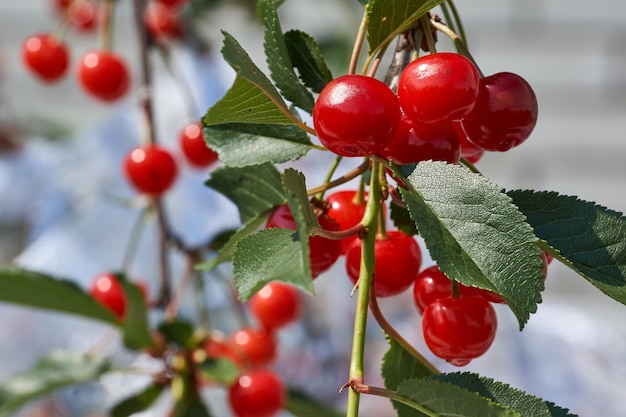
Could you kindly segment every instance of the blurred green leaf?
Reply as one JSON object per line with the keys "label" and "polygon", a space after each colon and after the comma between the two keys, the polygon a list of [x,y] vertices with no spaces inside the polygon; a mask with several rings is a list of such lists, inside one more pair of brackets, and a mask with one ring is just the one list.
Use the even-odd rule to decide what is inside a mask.
{"label": "blurred green leaf", "polygon": [[134,414],[146,410],[151,407],[156,400],[161,394],[165,388],[165,384],[159,384],[155,383],[150,385],[140,392],[126,398],[115,405],[110,411],[111,417],[129,417]]}
{"label": "blurred green leaf", "polygon": [[293,389],[289,389],[288,392],[287,404],[285,408],[287,411],[295,417],[341,417],[345,415],[344,413],[340,413],[321,402],[302,392]]}

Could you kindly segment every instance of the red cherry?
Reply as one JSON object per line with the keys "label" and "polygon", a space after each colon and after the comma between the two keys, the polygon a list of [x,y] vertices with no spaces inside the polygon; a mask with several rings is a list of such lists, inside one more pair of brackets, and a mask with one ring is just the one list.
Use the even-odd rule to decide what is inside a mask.
{"label": "red cherry", "polygon": [[129,89],[130,81],[130,75],[124,60],[119,56],[111,52],[105,51],[88,52],[81,60],[78,67],[78,79],[83,88],[94,97],[107,102],[115,101],[125,95]]}
{"label": "red cherry", "polygon": [[401,113],[397,98],[388,86],[375,78],[358,75],[344,75],[333,80],[324,87],[316,101],[313,111],[314,127],[322,144],[331,151],[339,155],[351,157],[377,154],[379,150],[389,142],[394,134],[400,119]]}
{"label": "red cherry", "polygon": [[230,344],[239,357],[243,358],[243,362],[254,368],[267,365],[276,358],[277,344],[273,333],[261,328],[243,328],[232,334],[229,339]]}
{"label": "red cherry", "polygon": [[258,369],[241,375],[234,384],[230,387],[228,395],[230,405],[236,417],[274,417],[285,407],[287,395],[285,386],[282,381],[274,372],[268,370]]}
{"label": "red cherry", "polygon": [[[365,211],[367,194],[361,203],[358,202],[358,192],[355,190],[341,190],[328,195],[326,199],[328,204],[327,215],[338,224],[340,230],[346,230],[357,225],[362,219]],[[342,254],[346,252],[353,242],[359,238],[355,235],[341,240],[342,250]]]}
{"label": "red cherry", "polygon": [[56,10],[61,11],[65,10],[70,4],[72,0],[52,0],[53,4],[53,6]]}
{"label": "red cherry", "polygon": [[168,7],[179,7],[187,3],[188,3],[189,0],[155,0],[156,2]]}
{"label": "red cherry", "polygon": [[151,35],[156,38],[163,37],[176,38],[180,37],[182,32],[177,9],[171,6],[167,6],[161,2],[155,1],[150,1],[144,10],[143,18],[147,28]]}
{"label": "red cherry", "polygon": [[209,148],[206,144],[204,140],[201,123],[197,122],[195,123],[191,123],[184,127],[179,135],[179,141],[182,151],[189,162],[194,166],[200,168],[207,167],[218,160],[218,154]]}
{"label": "red cherry", "polygon": [[409,63],[400,76],[398,83],[398,95],[402,109],[411,120],[421,123],[440,123],[457,121],[467,116],[473,107],[479,90],[479,74],[473,63],[459,54],[443,52],[423,56]]}
{"label": "red cherry", "polygon": [[101,304],[106,307],[120,319],[124,318],[126,310],[126,297],[122,286],[117,277],[112,274],[107,273],[99,276],[92,282],[89,292],[92,297]]}
{"label": "red cherry", "polygon": [[422,329],[426,344],[435,355],[457,366],[464,366],[473,359],[482,355],[488,350],[494,340],[497,327],[497,317],[495,311],[489,302],[483,298],[478,296],[450,298],[441,298],[429,304],[423,312],[422,323]]}
{"label": "red cherry", "polygon": [[458,133],[450,123],[438,124],[430,124],[416,123],[411,120],[407,116],[403,115],[397,131],[390,143],[380,151],[380,155],[387,159],[391,160],[397,164],[406,164],[429,160],[438,161],[444,161],[453,164],[458,163],[460,154],[460,147]]}
{"label": "red cherry", "polygon": [[[445,298],[450,298],[452,295],[452,284],[449,278],[435,265],[423,270],[419,273],[413,287],[413,297],[417,308],[420,313],[423,313],[427,306],[438,299]],[[457,284],[461,296],[466,297],[478,295],[477,289],[472,287],[468,287],[458,283]]]}
{"label": "red cherry", "polygon": [[30,71],[42,81],[48,83],[52,83],[60,80],[66,73],[69,63],[69,53],[65,44],[50,34],[39,34],[27,38],[22,47],[22,58],[25,65]]}
{"label": "red cherry", "polygon": [[173,184],[177,176],[177,168],[176,163],[169,151],[154,145],[150,146],[140,147],[134,149],[128,153],[124,161],[124,170],[127,177],[133,186],[140,192],[153,195],[159,195],[168,190]]}
{"label": "red cherry", "polygon": [[477,163],[482,157],[485,151],[481,148],[472,143],[467,136],[460,122],[454,122],[453,125],[454,128],[457,132],[459,139],[460,146],[461,152],[461,156],[469,162],[473,164]]}
{"label": "red cherry", "polygon": [[245,363],[243,356],[245,352],[240,352],[233,344],[230,340],[226,340],[214,338],[209,338],[204,342],[203,347],[207,357],[213,359],[225,359],[229,360],[239,368],[243,368]]}
{"label": "red cherry", "polygon": [[[375,248],[374,294],[378,297],[392,296],[401,293],[413,284],[419,272],[422,260],[421,251],[414,238],[399,231],[388,231],[385,237],[376,236]],[[357,241],[348,250],[346,254],[346,271],[352,282],[356,283],[359,278],[362,241]]]}
{"label": "red cherry", "polygon": [[470,140],[475,144],[483,149],[490,151],[506,151],[524,142],[530,135],[536,124],[538,113],[538,106],[536,96],[530,85],[521,77],[513,73],[503,72],[483,78],[480,83],[480,91],[474,109],[462,122],[464,128]]}
{"label": "red cherry", "polygon": [[290,285],[276,281],[268,284],[264,287],[251,298],[249,302],[249,307],[251,312],[265,329],[269,331],[275,329],[282,327],[295,321],[299,317],[301,310],[301,299],[297,289]]}
{"label": "red cherry", "polygon": [[74,0],[67,9],[68,18],[76,28],[87,31],[94,29],[96,25],[97,15],[97,9],[95,4],[90,0]]}
{"label": "red cherry", "polygon": [[[316,278],[331,267],[336,261],[340,255],[342,250],[342,245],[340,240],[336,240],[325,238],[317,235],[309,238],[310,261],[311,265],[312,277]],[[266,228],[277,227],[296,230],[297,226],[288,205],[284,204],[276,208],[270,216],[266,224]],[[317,217],[321,227],[327,230],[339,230],[337,223],[325,215]]]}

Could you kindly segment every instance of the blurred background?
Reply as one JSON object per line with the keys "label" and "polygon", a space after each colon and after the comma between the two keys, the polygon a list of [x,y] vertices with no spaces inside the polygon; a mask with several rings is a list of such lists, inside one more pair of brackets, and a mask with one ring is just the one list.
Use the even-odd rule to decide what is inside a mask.
{"label": "blurred background", "polygon": [[[34,33],[55,30],[59,21],[51,0],[0,0],[0,260],[69,278],[86,287],[97,273],[119,267],[128,233],[139,212],[125,203],[135,195],[120,173],[120,163],[127,151],[138,143],[142,125],[136,107],[138,90],[116,105],[105,105],[85,96],[72,75],[51,86],[41,84],[24,69],[20,55],[23,40]],[[539,101],[540,117],[532,137],[521,146],[503,154],[486,154],[477,166],[491,181],[507,189],[551,190],[589,200],[623,213],[626,207],[626,4],[620,0],[600,0],[592,4],[581,0],[477,0],[458,3],[472,53],[485,75],[506,70],[522,75],[533,86]],[[511,312],[498,305],[499,331],[491,351],[464,368],[505,382],[570,409],[582,417],[626,416],[620,400],[626,389],[626,308],[606,297],[572,271],[554,261],[549,269],[544,300],[521,334]],[[208,1],[194,19],[197,35],[205,41],[203,51],[175,42],[170,45],[176,77],[172,76],[160,56],[152,56],[157,136],[164,145],[174,147],[178,129],[199,116],[228,89],[235,73],[220,59],[221,28],[235,36],[260,67],[265,68],[260,29],[250,1]],[[316,282],[317,297],[309,299],[306,322],[281,332],[281,356],[276,366],[289,382],[341,408],[346,397],[335,393],[346,380],[353,304],[346,296],[352,288],[340,262]],[[37,357],[53,347],[86,349],[106,331],[105,327],[78,319],[3,305],[0,309],[0,380],[33,364]],[[336,76],[344,73],[363,8],[356,0],[288,0],[280,9],[282,29],[298,28],[314,36],[322,46]],[[239,222],[231,203],[202,185],[210,172],[184,167],[175,189],[164,198],[174,228],[188,243],[199,242]],[[101,416],[107,406],[146,381],[122,376],[61,393],[24,409],[19,416]],[[425,353],[419,321],[409,293],[381,303],[392,323]],[[134,75],[138,75],[136,35],[132,27],[131,1],[117,1],[113,48],[129,60]],[[132,272],[147,279],[156,289],[155,228],[146,226]],[[367,382],[378,386],[379,361],[387,346],[373,323],[367,355],[370,366]],[[98,45],[97,31],[70,30],[67,37],[73,60]],[[316,185],[326,173],[316,170],[329,157],[313,152],[297,164],[307,175],[308,185]],[[386,400],[364,398],[363,416],[393,415]],[[206,295],[217,311],[228,311],[228,297],[208,284]],[[138,360],[130,353],[111,348],[111,353],[123,364]],[[175,77],[191,86],[191,105],[184,99]],[[215,416],[228,417],[228,410],[220,408],[220,391],[206,393],[217,398]],[[144,416],[165,416],[166,403]],[[443,371],[459,370],[429,356]],[[183,261],[173,256],[173,271],[183,269]]]}

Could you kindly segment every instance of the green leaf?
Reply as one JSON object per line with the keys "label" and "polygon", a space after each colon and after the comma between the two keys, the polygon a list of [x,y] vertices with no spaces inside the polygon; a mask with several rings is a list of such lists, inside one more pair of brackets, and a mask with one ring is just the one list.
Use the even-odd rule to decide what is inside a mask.
{"label": "green leaf", "polygon": [[204,128],[204,137],[208,146],[217,152],[223,165],[234,167],[242,167],[252,165],[258,165],[268,162],[274,164],[296,160],[305,155],[310,149],[315,148],[306,133],[295,125],[230,123],[222,125]]}
{"label": "green leaf", "polygon": [[278,88],[286,99],[290,101],[296,106],[311,114],[313,109],[314,101],[313,96],[299,80],[293,68],[294,67],[284,38],[278,16],[276,2],[270,0],[258,4],[258,8],[264,28],[264,45],[267,61],[271,76]]}
{"label": "green leaf", "polygon": [[566,196],[553,192],[539,192],[515,190],[507,193],[526,216],[536,235],[550,246],[555,257],[567,265],[608,296],[621,303],[626,305],[626,218],[622,214],[572,196]]}
{"label": "green leaf", "polygon": [[241,221],[245,223],[278,205],[284,203],[286,198],[282,186],[280,172],[270,163],[261,164],[242,168],[226,167],[215,170],[205,184],[227,197],[238,207]]}
{"label": "green leaf", "polygon": [[309,293],[313,293],[313,289],[309,258],[303,255],[303,246],[296,231],[279,228],[269,228],[244,238],[237,244],[233,257],[233,263],[235,279],[235,284],[240,300],[246,301],[266,284],[275,280],[291,283]]}
{"label": "green leaf", "polygon": [[424,414],[445,417],[522,417],[522,415],[468,390],[464,389],[452,384],[431,379],[410,379],[400,384],[397,392],[401,397],[409,400],[411,407],[426,412]]}
{"label": "green leaf", "polygon": [[297,68],[299,76],[303,83],[314,92],[319,93],[327,83],[334,78],[324,59],[320,48],[313,37],[304,32],[297,30],[290,30],[284,34],[284,37],[289,55],[294,66]]}
{"label": "green leaf", "polygon": [[161,323],[158,328],[159,332],[163,334],[167,342],[174,343],[179,346],[190,350],[196,348],[197,344],[194,337],[194,328],[192,324],[186,321],[180,320],[179,320],[165,322]]}
{"label": "green leaf", "polygon": [[154,342],[151,335],[148,320],[148,313],[143,294],[137,285],[128,281],[123,275],[117,275],[122,286],[126,297],[126,310],[125,317],[122,324],[122,337],[124,345],[128,348],[134,350],[142,350],[145,348],[154,346]]}
{"label": "green leaf", "polygon": [[289,389],[288,394],[287,403],[285,409],[295,417],[341,417],[345,415],[344,413],[340,413],[302,392],[294,389]]}
{"label": "green leaf", "polygon": [[110,363],[103,357],[62,350],[56,350],[43,357],[29,370],[12,376],[0,384],[0,417],[9,417],[17,410],[28,402],[41,396],[46,395],[56,390],[78,384],[94,381],[111,369]]}
{"label": "green leaf", "polygon": [[284,191],[292,214],[298,226],[298,230],[302,241],[307,243],[307,248],[306,252],[308,253],[308,239],[310,227],[320,227],[319,222],[310,205],[304,175],[300,172],[294,169],[288,168],[284,172],[281,178]]}
{"label": "green leaf", "polygon": [[[502,295],[518,319],[521,329],[541,300],[540,292],[543,288],[541,251],[537,246],[537,239],[526,219],[500,187],[488,182],[486,178],[463,167],[439,162],[425,161],[419,163],[405,182],[410,187],[410,191],[401,188],[402,196],[423,238],[431,256],[446,275],[462,284],[487,289]],[[394,174],[403,177],[397,169]]]}
{"label": "green leaf", "polygon": [[145,388],[143,391],[126,398],[114,406],[110,411],[111,417],[129,417],[134,414],[149,409],[152,405],[161,394],[166,385],[162,384],[154,383]]}
{"label": "green leaf", "polygon": [[406,30],[416,21],[431,9],[443,2],[443,0],[370,0],[366,8],[367,18],[367,38],[369,45],[369,54],[372,55],[385,48],[397,35]]}
{"label": "green leaf", "polygon": [[[393,339],[387,337],[390,347],[384,356],[382,362],[381,376],[383,377],[386,389],[396,390],[403,381],[416,378],[426,378],[434,373],[420,360],[404,348]],[[413,409],[406,405],[396,402],[392,402],[394,407],[397,411],[399,417],[422,417],[426,415],[421,412]]]}
{"label": "green leaf", "polygon": [[577,417],[564,409],[556,406],[552,403],[528,394],[523,391],[492,379],[468,372],[442,374],[432,376],[431,379],[440,381],[450,383],[480,395],[499,404],[507,407],[525,417]]}
{"label": "green leaf", "polygon": [[200,365],[200,371],[206,379],[225,385],[229,385],[237,379],[241,372],[238,366],[230,360],[222,358],[216,359],[210,358],[203,361]]}
{"label": "green leaf", "polygon": [[390,206],[390,217],[394,225],[397,229],[410,236],[418,234],[417,228],[409,213],[407,209],[398,205],[392,202],[389,206]]}
{"label": "green leaf", "polygon": [[0,301],[19,304],[24,306],[78,315],[83,317],[102,321],[112,324],[119,325],[118,321],[114,315],[74,283],[67,280],[57,279],[48,275],[18,268],[5,266],[0,268]]}
{"label": "green leaf", "polygon": [[233,253],[238,243],[244,238],[255,232],[266,223],[266,221],[269,216],[269,212],[257,215],[246,223],[237,231],[233,234],[219,252],[218,255],[204,262],[197,264],[195,268],[199,270],[211,270],[213,269],[222,263],[231,261]]}
{"label": "green leaf", "polygon": [[203,401],[196,395],[181,399],[175,403],[173,411],[170,417],[212,417],[207,407]]}

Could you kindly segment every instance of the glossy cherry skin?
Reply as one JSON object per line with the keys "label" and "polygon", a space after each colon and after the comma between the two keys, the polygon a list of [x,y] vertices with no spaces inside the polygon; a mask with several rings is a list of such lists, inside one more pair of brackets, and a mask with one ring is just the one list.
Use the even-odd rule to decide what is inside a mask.
{"label": "glossy cherry skin", "polygon": [[286,389],[283,382],[274,372],[264,369],[258,369],[242,374],[229,389],[228,396],[230,405],[236,417],[274,417],[285,407],[287,398]]}
{"label": "glossy cherry skin", "polygon": [[126,297],[122,286],[117,277],[113,274],[106,273],[99,276],[92,282],[89,292],[92,297],[101,304],[106,307],[120,319],[124,318],[126,310]]}
{"label": "glossy cherry skin", "polygon": [[411,62],[401,73],[398,83],[398,95],[401,106],[407,116],[412,120],[419,123],[441,123],[457,121],[467,116],[472,109],[479,91],[479,74],[473,63],[461,55],[454,53],[443,52],[423,56]]}
{"label": "glossy cherry skin", "polygon": [[139,191],[143,193],[157,196],[168,190],[174,183],[176,179],[178,170],[174,159],[170,152],[163,148],[153,145],[152,146],[140,147],[134,149],[128,153],[124,161],[124,171],[126,176],[133,186]]}
{"label": "glossy cherry skin", "polygon": [[197,122],[195,123],[191,123],[184,127],[179,134],[179,143],[183,153],[190,164],[198,168],[204,168],[209,166],[218,160],[218,154],[208,147],[204,140],[201,123]]}
{"label": "glossy cherry skin", "polygon": [[[340,230],[346,230],[357,225],[362,219],[365,211],[367,195],[363,196],[363,201],[359,202],[357,190],[341,190],[332,193],[327,196],[326,200],[328,204],[327,215],[338,224]],[[358,235],[355,235],[341,240],[342,249],[340,253],[344,254],[354,241],[358,239]]]}
{"label": "glossy cherry skin", "polygon": [[458,133],[450,123],[436,124],[426,124],[414,122],[406,116],[403,115],[396,133],[390,143],[380,151],[380,155],[387,159],[391,160],[397,164],[406,164],[429,160],[438,161],[444,161],[453,164],[458,163],[460,155],[460,147]]}
{"label": "glossy cherry skin", "polygon": [[262,366],[267,365],[275,359],[277,350],[277,343],[273,333],[262,328],[243,328],[229,336],[229,343],[241,359],[242,357],[242,362],[252,368],[256,368]]}
{"label": "glossy cherry skin", "polygon": [[[386,237],[377,237],[375,244],[374,294],[378,297],[386,297],[396,295],[404,291],[413,284],[420,270],[422,259],[421,250],[414,238],[399,231],[387,231]],[[359,280],[362,241],[356,241],[348,250],[346,254],[346,273],[354,284]]]}
{"label": "glossy cherry skin", "polygon": [[119,56],[114,53],[107,51],[96,51],[87,53],[79,62],[77,75],[79,82],[86,92],[96,98],[106,102],[111,102],[121,98],[126,94],[129,89],[130,83],[130,73],[124,60]]}
{"label": "glossy cherry skin", "polygon": [[454,128],[457,132],[459,140],[461,152],[461,157],[465,158],[469,162],[473,164],[477,163],[483,156],[485,151],[470,141],[462,126],[461,122],[454,122],[453,125]]}
{"label": "glossy cherry skin", "polygon": [[401,112],[397,97],[385,84],[375,78],[358,75],[345,75],[332,80],[322,89],[313,109],[313,120],[315,129],[322,144],[336,154],[349,157],[371,155],[375,154],[390,141],[394,134],[401,116]]}
{"label": "glossy cherry skin", "polygon": [[506,151],[524,142],[530,135],[536,125],[538,113],[538,105],[536,95],[528,82],[518,75],[512,73],[502,72],[481,79],[479,94],[472,112],[461,122],[470,140],[480,148],[490,151]]}
{"label": "glossy cherry skin", "polygon": [[49,34],[39,34],[27,38],[22,47],[22,58],[24,63],[28,70],[42,81],[48,83],[52,83],[60,80],[67,72],[70,57],[66,45],[56,38]]}
{"label": "glossy cherry skin", "polygon": [[[318,235],[309,238],[309,242],[310,258],[312,277],[316,278],[331,267],[335,263],[342,252],[342,245],[340,240],[336,240],[325,238]],[[266,228],[277,227],[296,230],[297,226],[288,205],[284,204],[276,208],[270,216],[266,224]],[[321,227],[327,230],[339,230],[337,223],[326,215],[317,217]]]}
{"label": "glossy cherry skin", "polygon": [[143,17],[144,21],[149,32],[152,36],[157,38],[162,37],[177,38],[181,36],[182,31],[178,15],[178,11],[176,7],[169,6],[157,1],[150,1],[144,10]]}
{"label": "glossy cherry skin", "polygon": [[[420,313],[423,313],[427,306],[431,303],[441,298],[450,298],[452,295],[452,283],[448,277],[435,265],[421,271],[418,275],[413,287],[413,297],[417,308]],[[457,283],[460,295],[463,297],[475,296],[479,293],[476,288],[470,287]]]}
{"label": "glossy cherry skin", "polygon": [[422,321],[422,328],[425,341],[430,350],[437,356],[457,366],[462,366],[485,353],[493,342],[497,328],[497,317],[495,311],[489,302],[483,298],[478,296],[450,298],[440,298],[429,304],[423,312]]}
{"label": "glossy cherry skin", "polygon": [[92,30],[96,27],[97,19],[97,8],[93,1],[89,0],[74,0],[67,9],[68,18],[75,27],[83,31],[88,31]]}
{"label": "glossy cherry skin", "polygon": [[249,301],[249,308],[251,313],[266,330],[269,331],[283,327],[293,322],[299,318],[302,307],[302,303],[300,295],[298,291],[295,287],[281,282],[276,281],[268,284],[255,294]]}

